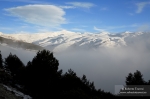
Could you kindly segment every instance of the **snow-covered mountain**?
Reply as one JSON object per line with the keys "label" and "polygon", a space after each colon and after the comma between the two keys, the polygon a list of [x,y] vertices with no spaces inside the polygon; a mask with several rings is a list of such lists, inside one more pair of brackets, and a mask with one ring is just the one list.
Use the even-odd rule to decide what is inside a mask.
{"label": "snow-covered mountain", "polygon": [[[6,38],[12,39],[14,40],[18,40],[26,42],[35,44],[43,47],[48,49],[52,51],[58,51],[67,49],[71,48],[75,48],[92,49],[96,49],[102,47],[114,47],[125,46],[129,45],[126,43],[128,42],[127,40],[131,41],[132,39],[133,38],[137,37],[140,35],[146,34],[146,35],[150,33],[136,32],[138,33],[127,32],[115,34],[107,33],[77,33],[69,31],[63,30],[62,31],[54,32],[41,33],[29,34],[25,33],[27,34],[6,34],[0,33],[0,36]],[[131,40],[129,40],[130,38]]]}

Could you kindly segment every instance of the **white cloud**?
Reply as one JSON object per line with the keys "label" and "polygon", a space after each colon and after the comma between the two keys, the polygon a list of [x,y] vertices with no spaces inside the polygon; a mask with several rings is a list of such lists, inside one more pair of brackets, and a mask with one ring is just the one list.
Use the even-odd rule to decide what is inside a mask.
{"label": "white cloud", "polygon": [[86,30],[78,28],[74,28],[70,30],[77,31],[84,32]]}
{"label": "white cloud", "polygon": [[94,30],[101,32],[106,32],[105,29],[101,29],[94,26]]}
{"label": "white cloud", "polygon": [[136,5],[138,8],[136,11],[136,13],[141,13],[142,12],[144,7],[148,4],[150,4],[150,2],[139,2],[141,3],[136,3]]}
{"label": "white cloud", "polygon": [[94,26],[94,30],[102,32],[107,32],[111,30],[119,29],[124,28],[134,28],[139,26],[139,25],[135,23],[135,24],[128,25],[114,26],[110,26],[99,28],[98,28]]}
{"label": "white cloud", "polygon": [[31,5],[21,6],[5,9],[5,11],[9,12],[11,16],[13,16],[18,17],[26,22],[38,25],[45,26],[49,26],[51,27],[56,26],[60,26],[58,25],[66,23],[66,21],[64,17],[63,16],[65,15],[65,11],[61,8],[53,5],[39,5],[35,4],[37,5]]}
{"label": "white cloud", "polygon": [[92,8],[90,7],[96,6],[92,3],[86,2],[68,2],[65,4],[69,4],[75,7],[88,8]]}
{"label": "white cloud", "polygon": [[73,9],[77,7],[72,6],[59,6],[60,8],[67,9]]}

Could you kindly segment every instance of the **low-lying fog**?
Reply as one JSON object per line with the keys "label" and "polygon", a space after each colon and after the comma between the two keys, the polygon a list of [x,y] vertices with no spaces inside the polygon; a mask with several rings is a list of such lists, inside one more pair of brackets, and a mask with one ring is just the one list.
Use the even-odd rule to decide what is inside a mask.
{"label": "low-lying fog", "polygon": [[74,70],[79,76],[82,76],[84,73],[90,81],[94,81],[96,88],[100,88],[106,90],[104,91],[109,91],[114,92],[114,89],[115,85],[120,85],[125,84],[125,78],[130,72],[133,73],[137,70],[140,70],[144,76],[144,77],[146,80],[150,79],[149,75],[150,75],[149,70],[150,72],[150,53],[148,52],[138,51],[140,50],[129,48],[120,48],[116,49],[103,49],[96,51],[74,51],[66,52],[59,54],[55,54],[56,58],[59,60],[60,66],[64,71],[66,71],[70,68]]}

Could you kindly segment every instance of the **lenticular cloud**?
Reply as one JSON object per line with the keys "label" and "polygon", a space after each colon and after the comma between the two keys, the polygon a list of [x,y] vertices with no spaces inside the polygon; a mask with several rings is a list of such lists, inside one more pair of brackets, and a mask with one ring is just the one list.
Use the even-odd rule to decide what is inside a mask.
{"label": "lenticular cloud", "polygon": [[23,6],[20,6],[6,9],[4,10],[10,13],[10,15],[17,17],[18,17],[24,21],[30,23],[43,26],[57,26],[61,24],[64,24],[65,22],[65,18],[63,16],[65,15],[65,11],[61,8],[53,5],[27,5]]}

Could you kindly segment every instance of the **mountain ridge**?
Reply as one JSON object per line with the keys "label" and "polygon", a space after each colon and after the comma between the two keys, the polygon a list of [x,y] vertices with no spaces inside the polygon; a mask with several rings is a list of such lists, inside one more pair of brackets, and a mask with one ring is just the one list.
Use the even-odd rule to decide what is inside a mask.
{"label": "mountain ridge", "polygon": [[96,49],[102,47],[112,47],[127,46],[125,39],[128,38],[136,37],[140,35],[144,34],[144,32],[131,32],[127,31],[122,33],[115,34],[107,33],[108,32],[100,33],[85,33],[73,32],[65,30],[61,30],[63,31],[51,32],[42,33],[28,34],[30,33],[6,34],[0,33],[0,36],[6,38],[12,39],[14,40],[18,40],[29,43],[33,43],[34,44],[48,49],[53,51],[57,51],[64,50],[69,48],[73,48],[75,47],[83,49]]}

